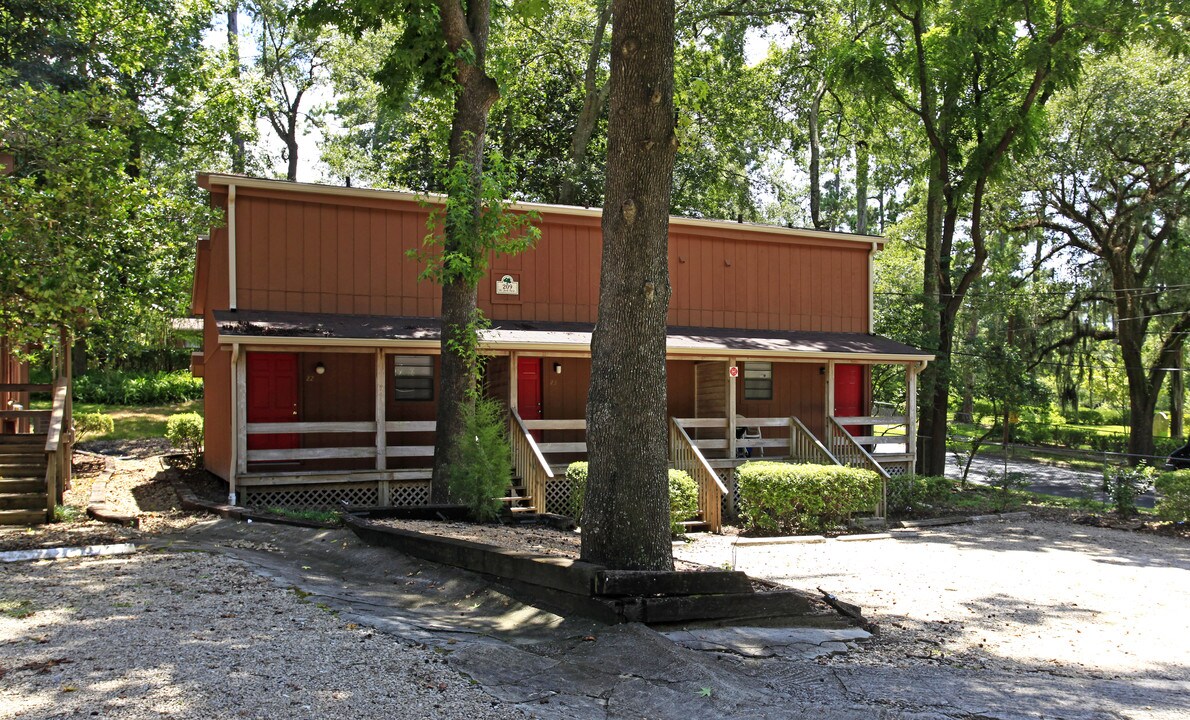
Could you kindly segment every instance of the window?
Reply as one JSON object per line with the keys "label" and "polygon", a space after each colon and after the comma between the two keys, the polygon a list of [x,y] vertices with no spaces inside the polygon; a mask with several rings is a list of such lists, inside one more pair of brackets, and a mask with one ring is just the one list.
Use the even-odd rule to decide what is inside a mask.
{"label": "window", "polygon": [[394,356],[394,374],[393,381],[394,395],[396,400],[412,400],[421,401],[434,400],[434,375],[433,356],[399,356]]}
{"label": "window", "polygon": [[743,362],[744,394],[744,400],[773,400],[772,362]]}

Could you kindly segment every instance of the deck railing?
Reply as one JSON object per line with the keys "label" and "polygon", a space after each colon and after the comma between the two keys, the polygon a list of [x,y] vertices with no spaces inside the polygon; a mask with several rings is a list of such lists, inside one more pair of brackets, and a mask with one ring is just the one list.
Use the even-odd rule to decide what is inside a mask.
{"label": "deck railing", "polygon": [[378,469],[382,469],[386,458],[433,458],[435,445],[391,444],[377,444],[377,439],[384,439],[388,433],[432,433],[436,431],[436,421],[390,421],[383,423],[383,432],[377,433],[377,423],[373,421],[353,422],[291,422],[247,423],[244,427],[243,444],[247,447],[247,439],[252,436],[269,435],[346,434],[366,435],[374,441],[366,445],[331,447],[302,447],[278,449],[261,449],[247,450],[246,461],[276,463],[306,460],[348,459],[377,459]]}
{"label": "deck railing", "polygon": [[685,471],[694,479],[698,486],[698,502],[703,521],[711,532],[722,532],[722,498],[728,493],[727,488],[676,418],[670,418],[670,437],[669,444],[671,464],[676,468]]}
{"label": "deck railing", "polygon": [[827,444],[831,452],[842,464],[872,470],[881,478],[881,498],[875,511],[877,515],[881,517],[885,516],[887,493],[887,482],[890,477],[886,470],[859,443],[840,423],[836,417],[827,417]]}
{"label": "deck railing", "polygon": [[554,475],[535,439],[515,409],[510,411],[510,442],[512,450],[514,470],[521,479],[527,493],[538,512],[546,512],[546,486],[548,481],[553,479]]}

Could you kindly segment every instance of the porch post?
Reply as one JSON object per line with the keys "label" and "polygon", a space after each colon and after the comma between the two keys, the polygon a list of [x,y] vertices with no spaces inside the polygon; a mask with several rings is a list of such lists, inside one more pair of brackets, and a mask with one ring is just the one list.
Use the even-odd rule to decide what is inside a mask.
{"label": "porch post", "polygon": [[917,363],[907,363],[906,368],[906,453],[910,456],[909,463],[909,473],[916,473],[916,450],[917,432],[916,428],[917,414]]}
{"label": "porch post", "polygon": [[510,396],[508,400],[508,406],[511,410],[518,411],[518,382],[519,370],[518,372],[519,354],[512,351],[509,355],[509,390]]}
{"label": "porch post", "polygon": [[233,371],[234,383],[233,398],[234,415],[233,419],[235,454],[236,460],[232,478],[230,482],[230,490],[233,496],[236,492],[236,477],[247,472],[247,420],[246,416],[247,398],[247,378],[244,353],[240,351],[239,347],[235,346],[233,353]]}
{"label": "porch post", "polygon": [[828,360],[826,368],[825,399],[824,408],[825,412],[824,419],[824,435],[830,436],[830,427],[829,418],[833,416],[835,410],[834,406],[835,386],[835,360]]}
{"label": "porch post", "polygon": [[375,435],[376,469],[382,471],[386,469],[387,460],[386,451],[386,403],[387,399],[386,364],[384,350],[378,347],[375,352],[375,404],[374,417],[376,425]]}
{"label": "porch post", "polygon": [[731,369],[737,366],[735,358],[729,358],[727,364],[727,439],[727,458],[733,461],[736,457],[736,407],[737,403],[736,388],[736,378],[731,376]]}

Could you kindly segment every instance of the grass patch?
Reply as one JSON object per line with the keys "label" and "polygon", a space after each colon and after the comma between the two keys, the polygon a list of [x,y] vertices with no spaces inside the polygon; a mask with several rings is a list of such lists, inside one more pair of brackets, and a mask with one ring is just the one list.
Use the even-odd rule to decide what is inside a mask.
{"label": "grass patch", "polygon": [[299,510],[277,507],[268,507],[263,509],[264,513],[301,521],[314,522],[337,525],[341,523],[341,516],[337,511],[323,510]]}
{"label": "grass patch", "polygon": [[[169,405],[134,407],[136,406],[118,406],[93,403],[73,403],[74,413],[104,413],[112,417],[115,427],[112,432],[87,437],[87,441],[120,440],[134,440],[164,437],[168,418],[173,415],[190,412],[202,414],[202,400],[193,400]],[[31,401],[31,409],[47,410],[52,408],[49,401]]]}
{"label": "grass patch", "polygon": [[31,600],[11,600],[0,597],[0,613],[12,619],[24,619],[33,615],[36,611]]}
{"label": "grass patch", "polygon": [[53,521],[68,523],[78,522],[87,518],[85,512],[82,508],[66,505],[55,505]]}

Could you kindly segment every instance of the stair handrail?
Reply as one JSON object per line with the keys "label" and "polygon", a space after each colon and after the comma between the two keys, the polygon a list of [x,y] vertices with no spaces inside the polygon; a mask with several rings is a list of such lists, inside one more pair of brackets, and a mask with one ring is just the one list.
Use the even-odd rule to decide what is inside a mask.
{"label": "stair handrail", "polygon": [[69,384],[65,377],[60,377],[54,384],[52,408],[46,438],[45,451],[47,455],[46,474],[45,478],[47,521],[52,521],[54,512],[69,479],[70,451],[70,428],[66,426],[68,419],[68,402]]}
{"label": "stair handrail", "polygon": [[545,495],[547,481],[554,478],[554,474],[540,450],[535,439],[524,424],[516,409],[510,409],[510,442],[512,450],[514,468],[523,480],[528,493],[539,512],[547,512]]}
{"label": "stair handrail", "polygon": [[711,532],[720,532],[722,528],[722,497],[728,494],[728,489],[686,432],[674,417],[670,417],[670,459],[673,466],[690,474],[699,486],[698,501],[703,521]]}
{"label": "stair handrail", "polygon": [[828,430],[827,434],[831,448],[841,448],[840,458],[845,464],[862,467],[876,472],[881,479],[881,498],[876,509],[876,514],[881,517],[886,516],[887,500],[887,484],[891,477],[888,473],[852,436],[833,416],[828,416]]}
{"label": "stair handrail", "polygon": [[805,425],[797,416],[790,416],[791,433],[790,444],[790,455],[794,457],[795,443],[797,450],[797,459],[801,460],[803,455],[810,456],[820,464],[843,465],[835,456]]}

